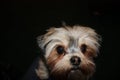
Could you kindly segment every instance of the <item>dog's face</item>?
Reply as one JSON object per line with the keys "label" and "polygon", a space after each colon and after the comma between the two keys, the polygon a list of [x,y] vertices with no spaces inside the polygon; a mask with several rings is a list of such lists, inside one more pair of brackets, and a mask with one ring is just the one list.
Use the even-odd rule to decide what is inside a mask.
{"label": "dog's face", "polygon": [[95,65],[93,61],[93,57],[96,57],[97,55],[98,50],[99,46],[100,46],[98,42],[100,39],[97,34],[94,30],[88,27],[74,26],[72,27],[56,28],[52,28],[48,30],[48,33],[47,33],[41,37],[38,37],[38,41],[39,45],[45,52],[44,56],[45,56],[47,66],[48,66],[50,72],[49,72],[51,77],[52,77],[56,80],[87,80],[95,71]]}

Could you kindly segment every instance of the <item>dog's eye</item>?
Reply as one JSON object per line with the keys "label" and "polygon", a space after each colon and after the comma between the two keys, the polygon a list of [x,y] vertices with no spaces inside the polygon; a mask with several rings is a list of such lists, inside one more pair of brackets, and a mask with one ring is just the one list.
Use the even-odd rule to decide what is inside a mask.
{"label": "dog's eye", "polygon": [[59,54],[63,54],[65,51],[63,46],[58,46],[56,49],[57,53]]}
{"label": "dog's eye", "polygon": [[87,48],[87,45],[83,44],[82,44],[80,48],[82,53],[85,53]]}

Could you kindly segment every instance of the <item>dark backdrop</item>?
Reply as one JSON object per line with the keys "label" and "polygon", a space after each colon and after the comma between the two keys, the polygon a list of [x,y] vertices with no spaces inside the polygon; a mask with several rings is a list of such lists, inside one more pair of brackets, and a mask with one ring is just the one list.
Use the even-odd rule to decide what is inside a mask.
{"label": "dark backdrop", "polygon": [[119,4],[119,0],[89,0],[72,0],[74,1],[66,0],[58,0],[60,1],[54,0],[43,1],[39,0],[40,1],[34,0],[35,1],[29,0],[30,1],[23,0],[25,1],[1,1],[1,10],[0,8],[1,17],[0,34],[1,32],[0,43],[1,48],[0,55],[0,80],[9,80],[16,80],[21,78],[25,73],[36,57],[39,56],[39,50],[36,43],[36,37],[41,34],[45,33],[45,30],[52,26],[61,26],[61,22],[65,21],[67,24],[71,25],[78,24],[92,27],[93,28],[101,35],[103,40],[99,56],[96,60],[97,67],[96,71],[97,71],[93,78],[93,80],[109,80],[107,79],[116,80],[118,77],[118,70],[120,66],[119,65],[119,30],[120,22],[119,17],[120,19]]}

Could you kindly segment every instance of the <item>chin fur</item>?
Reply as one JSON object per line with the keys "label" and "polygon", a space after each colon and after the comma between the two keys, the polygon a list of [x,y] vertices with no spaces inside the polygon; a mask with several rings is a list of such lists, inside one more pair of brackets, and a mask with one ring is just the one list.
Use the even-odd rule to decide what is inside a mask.
{"label": "chin fur", "polygon": [[61,28],[52,28],[46,31],[49,31],[44,35],[40,36],[37,38],[39,47],[44,51],[43,58],[44,56],[45,60],[41,60],[40,58],[38,69],[37,67],[36,72],[40,80],[50,79],[57,80],[87,80],[94,74],[95,70],[95,65],[93,61],[93,58],[97,56],[97,54],[99,51],[99,46],[100,46],[99,42],[101,39],[97,33],[92,29],[88,27],[79,26],[75,26],[71,27],[69,26],[65,26]]}

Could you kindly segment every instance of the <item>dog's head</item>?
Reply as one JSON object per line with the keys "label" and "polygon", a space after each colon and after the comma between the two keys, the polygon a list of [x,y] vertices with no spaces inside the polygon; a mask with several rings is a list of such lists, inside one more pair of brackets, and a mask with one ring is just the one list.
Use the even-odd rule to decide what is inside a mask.
{"label": "dog's head", "polygon": [[50,72],[49,72],[51,77],[52,77],[56,80],[85,80],[89,78],[95,71],[95,65],[93,61],[93,58],[97,56],[98,51],[100,44],[99,46],[99,41],[100,39],[97,33],[92,29],[88,27],[76,26],[71,27],[67,26],[66,27],[60,28],[50,28],[46,34],[37,38],[38,39],[38,43],[41,49],[44,50],[45,54],[44,54],[46,61],[46,63]]}

